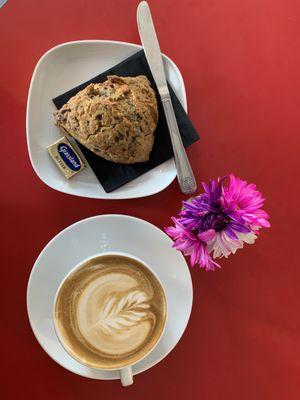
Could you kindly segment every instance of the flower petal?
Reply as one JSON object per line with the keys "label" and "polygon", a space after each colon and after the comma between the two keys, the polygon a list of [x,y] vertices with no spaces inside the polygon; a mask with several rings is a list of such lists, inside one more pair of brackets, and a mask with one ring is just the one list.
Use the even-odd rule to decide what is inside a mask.
{"label": "flower petal", "polygon": [[234,240],[238,240],[238,238],[233,229],[230,228],[230,225],[228,225],[225,229],[226,234],[230,237],[229,238],[233,239]]}
{"label": "flower petal", "polygon": [[215,230],[214,229],[210,229],[200,233],[197,235],[200,240],[205,243],[207,243],[214,239],[215,234]]}

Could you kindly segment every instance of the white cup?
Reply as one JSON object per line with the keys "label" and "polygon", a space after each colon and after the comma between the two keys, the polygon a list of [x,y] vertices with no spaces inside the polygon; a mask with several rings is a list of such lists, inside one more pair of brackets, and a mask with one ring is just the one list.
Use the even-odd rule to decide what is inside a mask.
{"label": "white cup", "polygon": [[[53,320],[55,332],[60,343],[67,353],[75,360],[88,367],[93,368],[88,363],[84,363],[80,360],[74,357],[65,345],[63,339],[60,334],[59,330],[56,325],[55,312],[55,308],[57,297],[62,286],[67,278],[84,264],[88,261],[92,259],[100,256],[113,255],[118,255],[134,259],[141,263],[146,268],[154,275],[160,284],[165,296],[164,288],[162,283],[155,272],[142,260],[137,257],[127,253],[115,251],[116,252],[107,252],[94,255],[85,259],[75,266],[65,277],[60,284],[58,288],[54,299],[53,312]],[[129,364],[120,369],[116,368],[114,369],[104,369],[98,368],[99,370],[108,371],[118,370],[120,375],[120,379],[123,386],[128,386],[133,384],[133,377],[132,366],[138,362],[142,360],[153,351],[158,344],[164,332],[166,324],[167,316],[167,311],[168,307],[166,302],[166,313],[165,317],[164,326],[160,335],[149,351],[141,356],[134,364]]]}

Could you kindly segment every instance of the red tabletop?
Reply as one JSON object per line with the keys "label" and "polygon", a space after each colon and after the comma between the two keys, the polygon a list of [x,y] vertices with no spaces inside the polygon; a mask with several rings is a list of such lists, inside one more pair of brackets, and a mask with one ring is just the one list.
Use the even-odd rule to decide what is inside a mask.
{"label": "red tabletop", "polygon": [[297,180],[299,171],[300,13],[299,1],[293,0],[222,0],[150,1],[162,50],[176,62],[183,74],[187,91],[189,115],[201,134],[201,140],[187,151],[199,182],[231,172],[257,185],[266,197],[265,209],[271,214],[271,230],[263,230],[255,246],[248,246],[230,259],[222,261],[223,269],[209,274],[194,267],[192,274],[194,288],[194,305],[189,325],[179,344],[169,356],[154,368],[136,377],[134,386],[123,389],[118,381],[96,381],[74,375],[53,362],[37,343],[29,325],[26,312],[26,285],[34,261],[47,242],[62,229],[83,218],[104,213],[119,213],[130,214],[147,220],[162,228],[177,211],[183,198],[176,182],[159,194],[148,198],[124,201],[104,201],[79,198],[57,192],[44,185],[35,174],[28,159],[25,135],[25,116],[27,93],[34,66],[44,52],[62,42],[83,39],[108,39],[140,43],[135,20],[137,0],[91,0],[85,1],[63,0],[10,0],[0,11],[1,170],[1,305],[1,395],[3,399],[139,399],[226,399],[260,400],[299,399],[300,350],[299,345],[300,322],[299,303],[300,270],[297,264],[299,213],[297,208],[300,193]]}

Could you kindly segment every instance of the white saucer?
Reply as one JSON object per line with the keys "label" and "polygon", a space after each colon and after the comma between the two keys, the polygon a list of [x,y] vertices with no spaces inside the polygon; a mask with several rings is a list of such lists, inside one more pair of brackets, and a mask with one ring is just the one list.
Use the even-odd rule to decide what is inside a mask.
{"label": "white saucer", "polygon": [[162,360],[174,347],[181,337],[187,325],[191,311],[193,294],[190,272],[182,254],[171,247],[172,241],[166,234],[153,225],[145,221],[134,217],[123,215],[101,215],[82,220],[68,227],[53,238],[43,250],[37,259],[31,273],[27,290],[27,306],[30,323],[37,340],[50,357],[66,369],[79,375],[96,379],[119,379],[119,371],[102,371],[85,367],[69,356],[60,344],[55,334],[52,317],[52,310],[55,293],[61,281],[74,266],[88,257],[102,252],[117,251],[129,253],[145,261],[159,277],[164,287],[168,305],[168,316],[165,331],[158,345],[148,356],[133,367],[133,373],[137,374],[150,368]]}
{"label": "white saucer", "polygon": [[[35,69],[31,81],[28,98],[26,124],[28,149],[31,162],[36,173],[43,182],[54,189],[66,193],[86,197],[104,199],[122,199],[148,196],[159,192],[168,186],[175,179],[176,171],[173,159],[167,161],[129,183],[110,193],[105,192],[90,167],[89,167],[68,181],[64,178],[47,153],[46,147],[57,140],[62,136],[60,131],[54,124],[53,113],[56,109],[51,99],[82,83],[108,69],[141,49],[139,45],[121,42],[96,40],[87,40],[64,43],[51,49],[42,56]],[[168,80],[186,111],[187,107],[184,82],[179,70],[173,61],[166,56],[163,56],[164,64]]]}

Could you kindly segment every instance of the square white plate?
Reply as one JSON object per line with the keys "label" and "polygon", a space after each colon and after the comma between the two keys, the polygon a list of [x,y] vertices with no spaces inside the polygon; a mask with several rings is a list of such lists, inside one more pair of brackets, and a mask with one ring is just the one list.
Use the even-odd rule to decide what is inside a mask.
{"label": "square white plate", "polygon": [[[53,48],[44,54],[37,64],[32,77],[28,97],[26,123],[28,151],[33,168],[43,182],[54,189],[66,193],[84,197],[104,199],[122,199],[148,196],[159,192],[168,186],[175,179],[176,171],[173,159],[169,160],[118,189],[110,193],[106,193],[89,166],[84,170],[69,180],[66,180],[50,158],[46,149],[48,145],[59,139],[62,135],[60,131],[54,124],[53,113],[56,109],[52,101],[53,98],[99,74],[140,50],[142,46],[122,42],[95,40],[89,41],[79,41],[64,43]],[[187,109],[185,88],[182,76],[176,65],[168,57],[163,56],[167,78],[186,111]]]}

